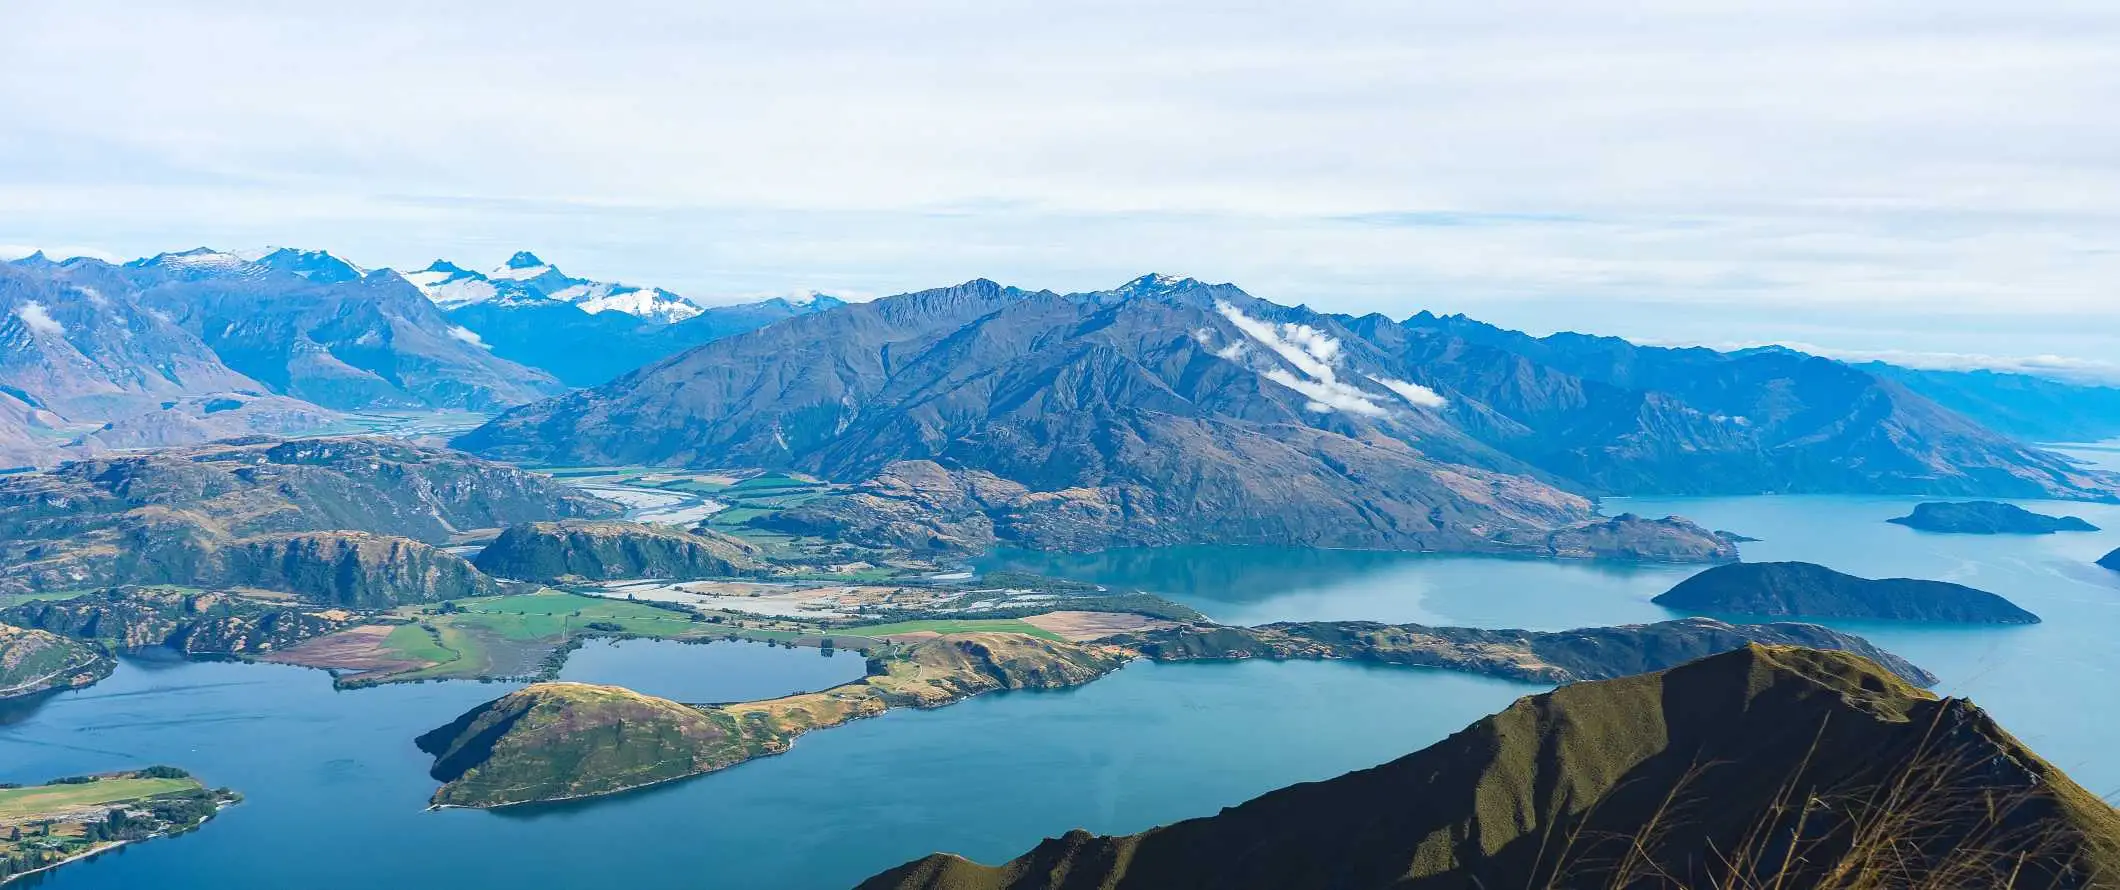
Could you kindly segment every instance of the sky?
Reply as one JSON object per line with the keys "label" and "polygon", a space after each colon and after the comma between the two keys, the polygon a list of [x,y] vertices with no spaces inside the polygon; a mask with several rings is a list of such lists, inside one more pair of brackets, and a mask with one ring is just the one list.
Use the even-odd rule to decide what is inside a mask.
{"label": "sky", "polygon": [[36,249],[124,258],[195,246],[323,248],[362,265],[419,268],[439,256],[482,268],[529,248],[573,274],[670,288],[707,303],[814,289],[862,298],[982,278],[1065,291],[1105,288],[1150,271],[1232,282],[1270,300],[1344,312],[1458,312],[1538,333],[1567,329],[1714,346],[1777,342],[1920,363],[2052,368],[2120,379],[2120,3],[2097,2],[1456,3],[933,0],[702,2],[124,0],[9,5],[0,18],[0,254]]}

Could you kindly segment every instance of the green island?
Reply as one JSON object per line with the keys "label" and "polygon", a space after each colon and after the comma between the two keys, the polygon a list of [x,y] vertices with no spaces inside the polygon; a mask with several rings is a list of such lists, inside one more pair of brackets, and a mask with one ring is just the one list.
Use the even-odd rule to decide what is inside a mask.
{"label": "green island", "polygon": [[241,796],[227,789],[210,789],[187,772],[173,767],[157,766],[134,771],[64,778],[38,786],[0,787],[0,884],[127,844],[187,831],[212,818],[222,808],[239,801]]}

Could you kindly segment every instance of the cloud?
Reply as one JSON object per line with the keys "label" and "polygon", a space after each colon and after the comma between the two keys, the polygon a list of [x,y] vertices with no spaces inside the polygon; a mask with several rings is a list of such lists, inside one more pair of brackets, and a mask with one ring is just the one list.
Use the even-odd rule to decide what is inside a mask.
{"label": "cloud", "polygon": [[66,330],[63,324],[52,318],[43,304],[36,301],[25,301],[17,306],[14,313],[24,326],[33,332],[55,336],[63,336]]}
{"label": "cloud", "polygon": [[[649,281],[701,300],[803,289],[894,293],[983,276],[1081,291],[1143,266],[1195,268],[1286,302],[1399,316],[1432,306],[1560,324],[1602,323],[1617,306],[1666,326],[1735,306],[1824,320],[1871,308],[1902,314],[1965,313],[1960,336],[1974,341],[1986,318],[2032,316],[2119,326],[2120,118],[2107,112],[2120,74],[2120,11],[2111,4],[1887,0],[1852,13],[1838,4],[1666,3],[1641,16],[1555,0],[1480,5],[1320,0],[1293,17],[1280,4],[1085,3],[677,4],[652,0],[319,4],[74,2],[23,8],[0,33],[10,72],[0,105],[14,139],[0,141],[0,240],[100,242],[136,255],[197,243],[311,243],[401,268],[549,242],[583,255],[568,271],[602,280]],[[47,97],[96,95],[97,115]],[[2035,334],[2022,353],[2069,353]]]}
{"label": "cloud", "polygon": [[1372,376],[1371,380],[1391,390],[1413,406],[1430,409],[1441,409],[1447,407],[1448,400],[1431,388],[1413,382]]}
{"label": "cloud", "polygon": [[[1296,368],[1301,376],[1278,367],[1263,371],[1264,378],[1308,397],[1307,408],[1318,413],[1341,411],[1369,416],[1384,416],[1390,412],[1373,401],[1368,393],[1337,379],[1334,363],[1340,351],[1338,340],[1313,327],[1295,323],[1276,324],[1249,316],[1225,301],[1216,300],[1215,309],[1237,329]],[[1217,355],[1230,360],[1241,358],[1243,350],[1226,348]]]}
{"label": "cloud", "polygon": [[489,345],[485,343],[480,335],[462,326],[452,326],[447,330],[450,337],[483,349],[491,349]]}

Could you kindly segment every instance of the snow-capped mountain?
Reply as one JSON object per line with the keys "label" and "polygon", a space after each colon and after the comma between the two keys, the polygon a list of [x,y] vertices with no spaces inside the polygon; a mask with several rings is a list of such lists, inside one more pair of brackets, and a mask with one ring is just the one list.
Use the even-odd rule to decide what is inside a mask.
{"label": "snow-capped mountain", "polygon": [[671,291],[570,277],[529,251],[518,251],[501,266],[482,275],[441,259],[423,270],[403,275],[441,308],[452,309],[492,301],[519,305],[545,301],[568,303],[588,313],[618,312],[654,322],[675,323],[700,315],[704,308]]}

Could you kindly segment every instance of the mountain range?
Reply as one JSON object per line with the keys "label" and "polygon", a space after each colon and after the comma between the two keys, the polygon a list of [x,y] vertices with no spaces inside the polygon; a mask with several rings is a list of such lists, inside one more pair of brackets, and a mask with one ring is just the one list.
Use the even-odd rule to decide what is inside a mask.
{"label": "mountain range", "polygon": [[[1517,550],[1592,521],[1592,495],[1860,492],[2120,499],[2120,480],[1996,433],[1896,383],[1834,360],[1781,350],[1740,353],[1642,347],[1623,340],[1567,334],[1538,339],[1455,316],[1351,317],[1268,303],[1229,285],[1148,275],[1111,290],[1070,294],[1023,290],[983,280],[821,312],[706,344],[601,385],[515,409],[456,442],[492,457],[565,463],[777,468],[853,483],[903,472],[906,462],[929,461],[948,472],[985,474],[938,485],[980,493],[972,508],[1022,538],[1071,549],[1196,541],[1354,547]],[[851,528],[864,504],[845,500],[812,503]],[[1697,535],[1674,525],[1655,534]]]}
{"label": "mountain range", "polygon": [[441,259],[422,270],[402,276],[426,294],[454,323],[471,332],[497,356],[548,371],[569,386],[594,386],[642,365],[711,340],[760,327],[782,319],[831,309],[844,303],[833,297],[814,293],[802,299],[777,297],[757,302],[705,307],[669,291],[570,277],[531,252],[518,252],[499,268],[482,275]]}
{"label": "mountain range", "polygon": [[115,264],[82,257],[58,262],[39,254],[0,266],[0,468],[35,465],[116,448],[190,444],[237,435],[307,433],[335,426],[342,411],[498,410],[589,384],[710,339],[838,305],[834,298],[776,299],[734,306],[700,307],[666,291],[571,278],[526,252],[488,277],[441,262],[411,275],[362,268],[321,250],[274,249],[236,253],[200,248]]}

